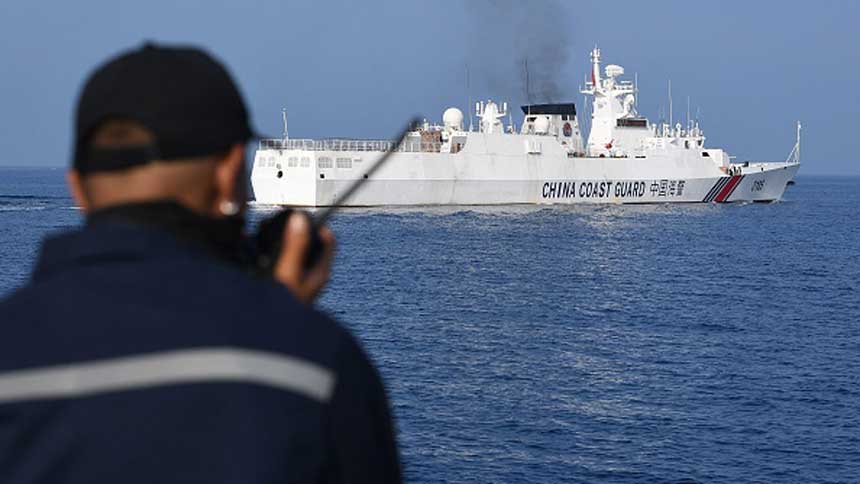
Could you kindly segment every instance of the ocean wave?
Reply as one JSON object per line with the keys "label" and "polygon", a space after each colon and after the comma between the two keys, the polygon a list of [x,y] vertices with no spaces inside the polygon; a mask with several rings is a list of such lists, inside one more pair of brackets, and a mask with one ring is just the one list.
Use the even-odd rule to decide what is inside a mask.
{"label": "ocean wave", "polygon": [[34,195],[25,195],[5,194],[0,196],[0,201],[7,200],[38,200],[42,201],[61,200],[69,199],[71,197],[65,195],[61,196]]}
{"label": "ocean wave", "polygon": [[42,205],[12,205],[0,204],[0,212],[30,211],[37,211],[45,209],[49,207]]}

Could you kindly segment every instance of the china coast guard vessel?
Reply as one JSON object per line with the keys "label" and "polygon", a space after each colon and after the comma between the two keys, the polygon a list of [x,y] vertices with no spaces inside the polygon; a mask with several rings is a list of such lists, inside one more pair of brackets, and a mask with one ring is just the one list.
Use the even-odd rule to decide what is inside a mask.
{"label": "china coast guard vessel", "polygon": [[534,104],[521,107],[525,118],[517,131],[506,103],[480,102],[474,107],[480,126],[464,128],[462,111],[452,107],[444,112],[441,126],[426,122],[410,131],[403,141],[330,139],[321,140],[291,139],[286,134],[282,139],[261,139],[255,158],[251,180],[257,203],[312,207],[329,205],[357,179],[366,177],[366,172],[383,152],[393,150],[392,156],[347,203],[351,206],[606,203],[729,202],[779,200],[800,166],[800,123],[797,127],[797,142],[786,162],[736,162],[725,150],[705,147],[705,137],[697,122],[653,124],[636,111],[636,85],[620,79],[625,70],[619,65],[608,65],[602,71],[600,49],[591,51],[591,79],[580,92],[592,97],[591,129],[584,144],[575,104]]}

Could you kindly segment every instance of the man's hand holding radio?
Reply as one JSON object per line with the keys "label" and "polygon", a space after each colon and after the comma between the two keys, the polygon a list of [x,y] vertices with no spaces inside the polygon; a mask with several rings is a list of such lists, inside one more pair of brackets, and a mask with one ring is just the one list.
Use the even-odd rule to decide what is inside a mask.
{"label": "man's hand holding radio", "polygon": [[310,268],[306,267],[308,251],[311,250],[313,225],[308,215],[302,212],[294,211],[289,217],[286,228],[283,232],[282,250],[274,267],[273,275],[275,279],[289,288],[296,298],[308,305],[313,304],[328,281],[330,276],[336,242],[333,233],[325,225],[317,230],[322,247],[321,255]]}

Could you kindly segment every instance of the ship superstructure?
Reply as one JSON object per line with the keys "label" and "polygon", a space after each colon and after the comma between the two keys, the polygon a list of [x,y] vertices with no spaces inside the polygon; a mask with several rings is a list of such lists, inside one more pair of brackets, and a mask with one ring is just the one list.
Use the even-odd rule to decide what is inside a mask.
{"label": "ship superstructure", "polygon": [[788,161],[767,163],[735,163],[725,150],[705,147],[705,137],[697,122],[654,124],[638,113],[636,84],[620,79],[625,74],[622,66],[610,65],[601,70],[601,52],[596,47],[591,54],[591,79],[581,91],[592,98],[590,132],[585,143],[575,103],[522,105],[522,123],[518,130],[508,105],[490,101],[475,103],[478,128],[464,127],[464,113],[455,107],[444,111],[441,125],[426,121],[412,130],[401,143],[384,140],[299,139],[283,138],[261,140],[253,163],[252,182],[257,203],[302,206],[329,206],[354,180],[364,177],[371,163],[385,151],[395,150],[390,159],[348,203],[354,206],[400,205],[459,205],[555,203],[643,203],[765,201],[779,200],[800,165],[800,127],[798,123],[797,143]]}

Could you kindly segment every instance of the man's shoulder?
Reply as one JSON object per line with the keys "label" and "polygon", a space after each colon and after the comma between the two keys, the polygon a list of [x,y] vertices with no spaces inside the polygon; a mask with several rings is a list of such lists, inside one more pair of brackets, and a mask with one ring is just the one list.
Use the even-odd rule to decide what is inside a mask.
{"label": "man's shoulder", "polygon": [[0,318],[4,323],[7,337],[0,347],[8,346],[47,348],[62,340],[55,350],[58,359],[89,356],[100,357],[192,347],[235,347],[294,355],[331,368],[337,364],[338,354],[354,345],[354,338],[343,326],[327,315],[298,301],[287,288],[270,279],[254,275],[240,267],[165,242],[163,256],[141,258],[125,256],[59,266],[43,277],[38,277],[0,301]]}
{"label": "man's shoulder", "polygon": [[355,341],[351,333],[339,322],[324,312],[314,307],[300,303],[286,287],[273,281],[252,277],[242,288],[245,292],[244,297],[237,298],[237,303],[241,305],[238,309],[244,314],[241,319],[249,323],[244,329],[251,333],[265,336],[279,334],[292,340],[301,341],[304,345],[317,342],[329,347],[331,351],[338,351],[344,348],[351,348]]}

